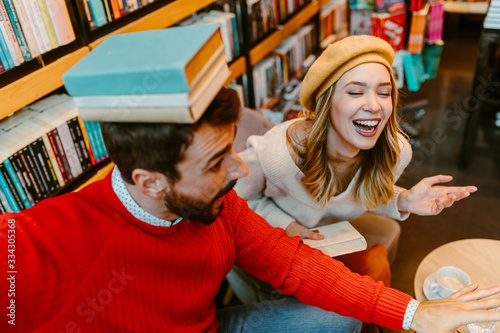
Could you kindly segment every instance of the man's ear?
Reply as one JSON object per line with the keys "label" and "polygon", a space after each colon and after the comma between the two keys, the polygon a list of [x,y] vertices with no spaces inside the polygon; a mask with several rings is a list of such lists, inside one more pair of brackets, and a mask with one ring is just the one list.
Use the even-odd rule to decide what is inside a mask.
{"label": "man's ear", "polygon": [[132,178],[137,188],[141,193],[154,199],[159,199],[163,200],[167,192],[169,192],[170,188],[169,184],[165,176],[158,172],[151,171],[143,169],[137,168],[132,171]]}

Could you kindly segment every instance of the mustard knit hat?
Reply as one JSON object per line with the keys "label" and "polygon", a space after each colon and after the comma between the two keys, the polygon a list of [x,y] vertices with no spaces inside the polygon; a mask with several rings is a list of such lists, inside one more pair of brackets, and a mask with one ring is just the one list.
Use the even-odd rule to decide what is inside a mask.
{"label": "mustard knit hat", "polygon": [[367,35],[360,35],[356,36],[350,36],[343,39],[328,46],[311,66],[308,71],[302,83],[300,94],[300,100],[303,107],[310,111],[315,111],[316,103],[320,96],[327,91],[327,89],[340,79],[343,74],[361,64],[372,62],[380,63],[385,66],[393,78],[392,68],[392,64],[394,57],[394,51],[390,44],[380,38]]}

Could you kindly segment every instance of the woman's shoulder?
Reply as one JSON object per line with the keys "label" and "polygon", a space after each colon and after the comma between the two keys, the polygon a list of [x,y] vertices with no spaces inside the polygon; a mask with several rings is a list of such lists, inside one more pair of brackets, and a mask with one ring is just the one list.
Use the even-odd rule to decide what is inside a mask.
{"label": "woman's shoulder", "polygon": [[410,163],[412,156],[412,148],[410,143],[408,140],[407,136],[402,133],[398,133],[398,141],[400,148],[400,163],[406,166]]}

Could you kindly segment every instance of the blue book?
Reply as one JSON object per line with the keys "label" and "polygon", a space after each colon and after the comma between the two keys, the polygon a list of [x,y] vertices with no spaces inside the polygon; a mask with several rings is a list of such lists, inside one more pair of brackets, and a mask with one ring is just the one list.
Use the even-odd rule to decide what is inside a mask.
{"label": "blue book", "polygon": [[97,27],[99,27],[107,23],[109,23],[108,22],[102,1],[100,0],[89,0],[89,2],[91,9],[92,15],[94,19],[94,21]]}
{"label": "blue book", "polygon": [[31,207],[31,205],[21,184],[13,168],[9,159],[7,159],[3,161],[4,165],[13,182],[14,185],[23,203],[25,208],[27,208]]}
{"label": "blue book", "polygon": [[120,34],[110,36],[65,73],[62,77],[66,88],[70,95],[78,96],[123,95],[138,94],[157,94],[188,93],[207,69],[212,57],[224,47],[217,25],[195,25],[188,26]]}
{"label": "blue book", "polygon": [[4,37],[1,31],[0,32],[0,59],[5,70],[14,67],[15,65],[11,55]]}
{"label": "blue book", "polygon": [[22,54],[25,61],[29,61],[33,59],[30,51],[22,28],[14,5],[13,0],[0,0],[0,6],[4,4],[10,20],[13,29],[20,48]]}
{"label": "blue book", "polygon": [[0,173],[0,187],[5,195],[8,203],[13,211],[16,212],[20,212],[20,209],[14,197],[6,180],[1,172]]}

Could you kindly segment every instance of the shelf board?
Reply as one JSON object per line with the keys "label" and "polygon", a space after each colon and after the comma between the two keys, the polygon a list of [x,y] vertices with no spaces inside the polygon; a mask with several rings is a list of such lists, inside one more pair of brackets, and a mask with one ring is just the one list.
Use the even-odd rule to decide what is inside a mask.
{"label": "shelf board", "polygon": [[449,1],[445,1],[444,5],[445,12],[451,13],[472,14],[486,14],[488,10],[489,2],[483,2]]}
{"label": "shelf board", "polygon": [[86,186],[98,180],[105,178],[108,173],[112,170],[114,166],[114,162],[110,162],[110,163],[106,165],[102,168],[100,169],[91,177],[85,182],[73,191],[76,192],[80,190]]}
{"label": "shelf board", "polygon": [[319,1],[313,1],[294,16],[282,26],[282,28],[278,29],[252,49],[249,54],[251,66],[255,65],[260,61],[275,48],[286,38],[291,35],[300,28],[318,12],[320,7]]}
{"label": "shelf board", "polygon": [[90,49],[87,47],[83,47],[60,58],[54,62],[36,71],[31,73],[12,83],[0,89],[0,105],[2,106],[0,110],[0,119],[2,119],[46,95],[63,86],[62,75],[65,72],[88,53]]}
{"label": "shelf board", "polygon": [[227,81],[226,81],[225,85],[229,84],[246,72],[246,59],[244,56],[240,56],[239,58],[230,64],[229,68],[231,72],[231,74]]}
{"label": "shelf board", "polygon": [[204,8],[217,0],[199,0],[195,1],[189,0],[175,0],[156,10],[134,21],[89,44],[92,50],[94,48],[110,35],[133,32],[166,28],[187,17],[193,13]]}

